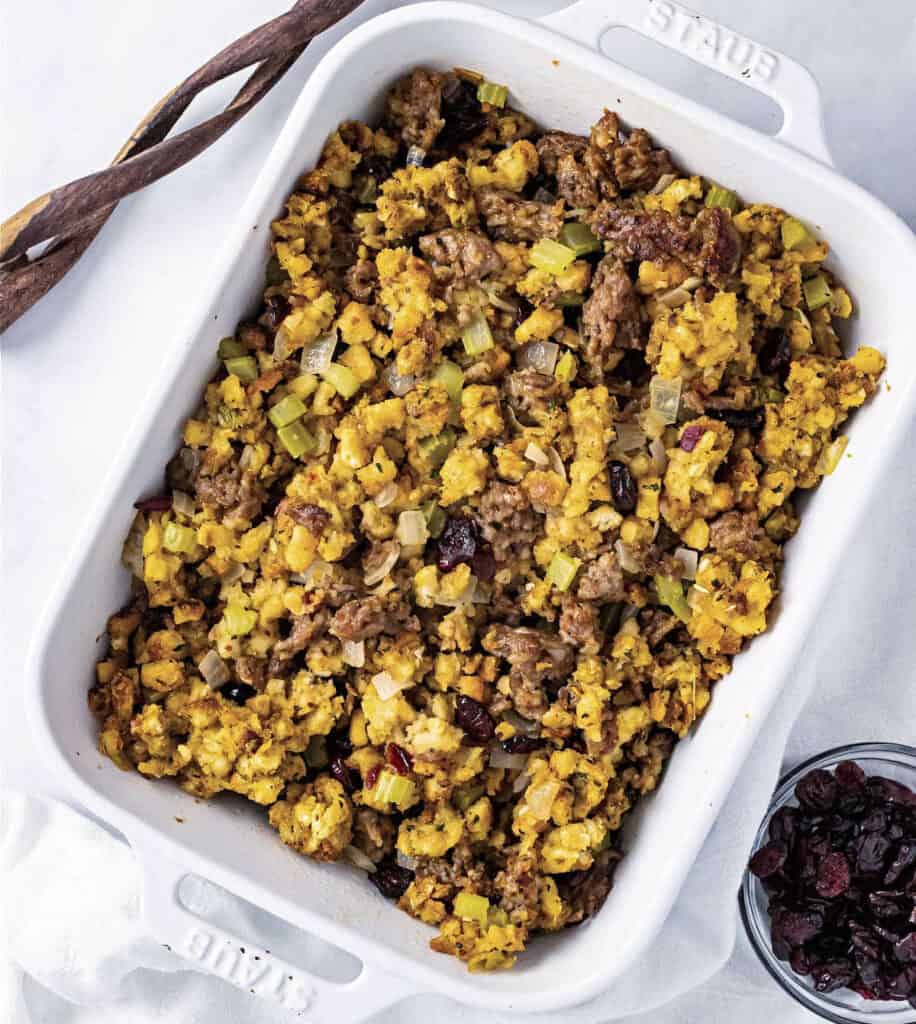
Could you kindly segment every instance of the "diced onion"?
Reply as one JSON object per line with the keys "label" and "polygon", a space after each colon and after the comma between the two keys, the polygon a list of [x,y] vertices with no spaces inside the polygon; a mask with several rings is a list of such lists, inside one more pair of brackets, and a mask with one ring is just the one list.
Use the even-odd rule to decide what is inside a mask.
{"label": "diced onion", "polygon": [[540,203],[551,204],[556,201],[556,196],[547,189],[541,186],[535,191],[533,198],[534,201]]}
{"label": "diced onion", "polygon": [[524,718],[516,712],[510,709],[503,714],[502,718],[514,727],[517,733],[528,735],[533,735],[539,732],[540,726],[538,722]]}
{"label": "diced onion", "polygon": [[615,425],[617,436],[613,446],[623,453],[628,453],[642,448],[646,442],[646,436],[640,424],[635,422],[623,422]]}
{"label": "diced onion", "polygon": [[230,585],[238,581],[245,573],[245,567],[240,563],[233,562],[225,572],[220,577],[221,584],[226,585]]}
{"label": "diced onion", "polygon": [[342,661],[349,666],[357,668],[362,668],[365,664],[365,641],[354,641],[344,640],[342,643]]}
{"label": "diced onion", "polygon": [[630,548],[623,541],[618,539],[615,543],[615,552],[617,556],[620,567],[626,572],[637,574],[641,572],[641,566],[636,560]]}
{"label": "diced onion", "polygon": [[692,292],[703,283],[703,277],[691,276],[686,279],[680,286],[690,292]]}
{"label": "diced onion", "polygon": [[210,649],[198,665],[198,669],[210,688],[216,689],[228,682],[231,677],[228,667],[216,651]]}
{"label": "diced onion", "polygon": [[657,301],[662,305],[669,309],[677,308],[686,304],[691,298],[691,292],[681,286],[670,290],[657,297]]}
{"label": "diced onion", "polygon": [[529,443],[524,453],[525,458],[537,465],[544,467],[549,465],[550,460],[546,453],[537,445],[533,443]]}
{"label": "diced onion", "polygon": [[524,791],[531,782],[531,778],[529,774],[523,771],[516,778],[512,785],[512,793],[517,794]]}
{"label": "diced onion", "polygon": [[135,517],[122,549],[122,564],[129,569],[134,576],[142,580],[144,575],[143,554],[143,541],[147,528],[147,519],[142,513],[138,513]]}
{"label": "diced onion", "polygon": [[845,435],[840,435],[821,452],[815,467],[816,471],[826,476],[832,474],[837,467],[847,447],[849,438]]}
{"label": "diced onion", "polygon": [[178,454],[182,466],[187,476],[193,480],[196,476],[198,472],[201,460],[201,454],[197,451],[189,447],[182,447]]}
{"label": "diced onion", "polygon": [[690,580],[695,579],[696,575],[698,560],[698,552],[692,549],[684,547],[677,547],[674,552],[674,557],[681,563],[683,570],[683,577]]}
{"label": "diced onion", "polygon": [[672,424],[676,422],[679,408],[682,381],[680,377],[676,377],[670,380],[656,375],[650,380],[650,404],[651,410],[659,415],[666,424]]}
{"label": "diced onion", "polygon": [[374,686],[379,697],[382,701],[386,701],[409,686],[409,682],[399,683],[387,672],[383,671],[378,673],[372,677],[371,681]]}
{"label": "diced onion", "polygon": [[290,347],[291,337],[289,332],[282,324],[275,333],[272,354],[274,359],[280,362],[285,361],[290,353]]}
{"label": "diced onion", "polygon": [[384,579],[394,567],[398,560],[400,553],[400,544],[396,541],[390,541],[387,545],[386,552],[384,556],[377,566],[367,570],[364,575],[364,581],[367,586],[372,586]]}
{"label": "diced onion", "polygon": [[481,285],[487,297],[489,304],[505,312],[516,313],[519,305],[506,299],[499,295],[494,286],[490,285]]}
{"label": "diced onion", "polygon": [[371,874],[376,872],[376,866],[370,858],[362,851],[351,844],[345,847],[343,851],[343,857],[356,867]]}
{"label": "diced onion", "polygon": [[416,386],[416,376],[412,375],[402,375],[397,372],[395,364],[391,363],[384,372],[384,378],[390,392],[398,397],[402,397],[411,391]]}
{"label": "diced onion", "polygon": [[397,496],[398,490],[396,483],[392,481],[385,485],[373,499],[374,504],[381,509],[385,508],[391,504]]}
{"label": "diced onion", "polygon": [[672,173],[668,173],[662,175],[658,180],[655,185],[648,194],[657,195],[665,191],[676,179],[676,175]]}
{"label": "diced onion", "polygon": [[324,574],[324,571],[330,567],[329,563],[321,559],[315,559],[303,573],[291,574],[290,579],[292,582],[307,586],[312,589],[317,586]]}
{"label": "diced onion", "polygon": [[512,754],[505,751],[499,746],[495,746],[491,751],[489,757],[489,763],[491,767],[513,770],[523,770],[527,764],[527,755],[521,754]]}
{"label": "diced onion", "polygon": [[519,351],[518,358],[518,365],[523,369],[533,369],[546,375],[553,375],[559,353],[559,345],[554,342],[538,340],[530,342]]}
{"label": "diced onion", "polygon": [[416,859],[405,854],[398,850],[396,853],[396,861],[399,866],[411,870],[415,869],[417,863]]}
{"label": "diced onion", "polygon": [[194,515],[196,510],[196,505],[194,499],[184,491],[177,490],[173,490],[172,495],[172,507],[174,511],[190,517]]}
{"label": "diced onion", "polygon": [[411,145],[408,150],[406,158],[406,166],[422,166],[426,156],[426,152],[422,147]]}
{"label": "diced onion", "polygon": [[567,480],[566,470],[563,462],[556,448],[551,445],[547,450],[547,454],[551,470],[558,475],[565,481]]}
{"label": "diced onion", "polygon": [[302,353],[300,365],[303,373],[319,374],[327,370],[332,361],[337,342],[337,330],[334,329],[304,347]]}
{"label": "diced onion", "polygon": [[655,438],[649,446],[649,450],[652,461],[652,468],[656,475],[660,475],[664,473],[668,463],[667,451],[663,442],[660,438]]}
{"label": "diced onion", "polygon": [[426,519],[421,510],[408,510],[400,513],[396,529],[396,537],[402,546],[419,547],[425,544],[429,536]]}
{"label": "diced onion", "polygon": [[315,429],[314,434],[316,445],[314,452],[315,455],[322,455],[327,454],[330,450],[332,439],[331,431],[322,424]]}
{"label": "diced onion", "polygon": [[555,800],[560,788],[560,782],[556,780],[550,780],[536,786],[526,794],[526,801],[534,817],[539,820],[545,821],[550,817]]}
{"label": "diced onion", "polygon": [[472,603],[477,604],[489,604],[492,596],[492,590],[490,586],[480,580],[476,580],[475,587],[472,596]]}

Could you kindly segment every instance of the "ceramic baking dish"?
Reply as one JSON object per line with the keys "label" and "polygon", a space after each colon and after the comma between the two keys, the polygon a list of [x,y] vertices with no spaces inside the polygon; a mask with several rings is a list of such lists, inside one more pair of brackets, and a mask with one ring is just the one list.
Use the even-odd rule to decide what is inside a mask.
{"label": "ceramic baking dish", "polygon": [[[916,279],[916,239],[890,211],[830,168],[816,86],[809,73],[792,61],[668,2],[585,0],[538,24],[458,3],[424,3],[388,12],[352,31],[327,54],[306,85],[223,249],[179,352],[165,365],[104,484],[91,527],[78,543],[41,625],[30,667],[29,702],[43,769],[66,781],[74,798],[123,833],[136,851],[145,879],[143,911],[152,934],[199,965],[255,992],[306,1011],[302,1019],[358,1020],[414,992],[435,991],[492,1011],[548,1011],[585,1001],[606,987],[650,947],[771,705],[781,693],[846,547],[868,540],[862,513],[915,407],[916,350],[913,344],[912,282]],[[164,464],[178,444],[179,429],[215,368],[215,341],[251,309],[260,293],[270,225],[302,170],[314,164],[326,135],[344,118],[378,116],[382,97],[395,78],[418,62],[439,68],[469,66],[510,85],[512,101],[545,125],[582,133],[606,105],[671,149],[680,165],[732,186],[747,200],[766,200],[785,207],[820,228],[833,246],[832,264],[859,303],[848,341],[873,344],[888,353],[887,388],[853,418],[849,456],[811,498],[799,536],[791,542],[777,624],[738,658],[695,733],[677,747],[663,785],[634,817],[614,891],[595,921],[534,942],[513,971],[470,976],[459,961],[430,952],[431,931],[378,897],[358,871],[347,865],[323,865],[297,855],[280,843],[262,811],[228,797],[200,804],[174,786],[122,772],[95,753],[96,729],[85,699],[105,619],[128,593],[128,579],[118,560],[136,497],[155,490]],[[775,140],[652,84],[606,58],[599,45],[609,27],[625,25],[770,95],[784,109],[784,126]],[[356,979],[339,985],[277,958],[193,915],[178,899],[178,882],[192,871],[359,958],[364,967]]]}

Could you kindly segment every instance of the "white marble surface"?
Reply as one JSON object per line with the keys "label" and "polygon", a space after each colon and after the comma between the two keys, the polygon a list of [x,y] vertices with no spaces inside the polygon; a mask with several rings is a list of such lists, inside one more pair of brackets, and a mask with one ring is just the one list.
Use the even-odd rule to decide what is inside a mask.
{"label": "white marble surface", "polygon": [[[2,338],[2,675],[4,699],[0,727],[4,782],[54,793],[54,780],[42,776],[23,727],[20,681],[32,625],[69,544],[164,352],[175,340],[173,326],[189,310],[212,253],[244,197],[303,81],[296,67],[260,107],[219,143],[174,177],[123,203],[99,239],[63,284]],[[287,5],[281,0],[159,0],[154,4],[93,0],[34,0],[0,5],[0,213],[6,215],[43,190],[104,165],[151,102],[225,43]],[[745,0],[694,0],[694,8],[800,60],[814,71],[825,94],[829,140],[837,165],[916,225],[916,10],[911,0],[762,3]],[[916,644],[900,634],[914,619],[912,552],[916,551],[916,490],[910,459],[902,452],[871,517],[873,528],[837,583],[843,606],[830,609],[820,625],[816,667],[825,682],[794,729],[786,759],[807,755],[825,730],[837,741],[856,739],[856,701],[866,701],[879,650],[881,670],[909,680]],[[615,37],[612,53],[665,84],[769,130],[775,125],[771,110],[754,95],[663,51]],[[731,996],[787,1021],[807,1019],[786,1002],[773,1003],[770,988],[740,942],[732,964],[714,980],[639,1023],[716,1021]],[[565,6],[550,0],[502,0],[493,6],[533,16]],[[224,104],[232,86],[223,85],[193,105],[190,117],[204,117]],[[904,720],[916,729],[911,699]],[[910,552],[909,573],[899,553]]]}

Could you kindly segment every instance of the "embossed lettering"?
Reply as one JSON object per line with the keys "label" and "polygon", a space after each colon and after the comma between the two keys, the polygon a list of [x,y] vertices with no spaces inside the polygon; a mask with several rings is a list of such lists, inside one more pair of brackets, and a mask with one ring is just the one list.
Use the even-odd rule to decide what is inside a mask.
{"label": "embossed lettering", "polygon": [[723,52],[725,57],[728,62],[736,66],[747,64],[753,55],[754,47],[750,40],[740,36],[731,35]]}
{"label": "embossed lettering", "polygon": [[248,957],[243,956],[239,961],[237,975],[241,984],[248,986],[255,986],[260,982],[269,974],[271,970],[270,966],[263,961],[257,962]]}
{"label": "embossed lettering", "polygon": [[765,81],[771,81],[774,77],[777,71],[779,62],[775,54],[764,50],[758,52],[756,64],[753,69],[754,73],[760,78]]}
{"label": "embossed lettering", "polygon": [[674,15],[675,11],[674,5],[664,0],[662,2],[654,3],[650,3],[646,20],[649,27],[663,31],[667,30]]}
{"label": "embossed lettering", "polygon": [[196,930],[193,930],[187,934],[184,945],[185,950],[188,955],[195,959],[200,960],[204,958],[208,951],[212,942],[212,936],[205,932]]}
{"label": "embossed lettering", "polygon": [[708,51],[710,57],[714,59],[718,57],[720,39],[718,27],[712,24],[700,39],[697,49],[699,54],[703,56],[704,51]]}

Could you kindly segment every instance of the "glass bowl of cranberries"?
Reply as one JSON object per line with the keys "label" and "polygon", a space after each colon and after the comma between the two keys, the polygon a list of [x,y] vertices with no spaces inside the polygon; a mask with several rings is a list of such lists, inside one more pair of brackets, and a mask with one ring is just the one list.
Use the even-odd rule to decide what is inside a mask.
{"label": "glass bowl of cranberries", "polygon": [[829,750],[801,764],[782,779],[756,837],[740,893],[741,914],[751,943],[767,970],[786,991],[809,1010],[839,1024],[916,1024],[916,748],[890,743],[862,743]]}

